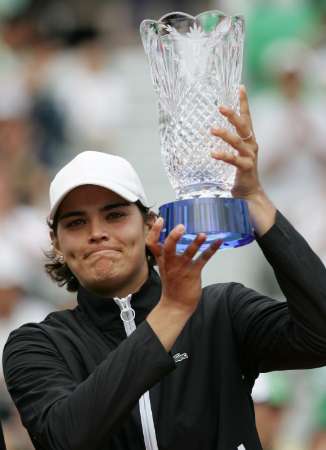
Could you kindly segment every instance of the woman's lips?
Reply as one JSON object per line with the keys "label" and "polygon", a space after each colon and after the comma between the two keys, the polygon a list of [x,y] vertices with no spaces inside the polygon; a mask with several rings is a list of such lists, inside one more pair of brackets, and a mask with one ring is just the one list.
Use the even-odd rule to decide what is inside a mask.
{"label": "woman's lips", "polygon": [[108,254],[121,253],[121,250],[116,248],[108,248],[105,247],[101,248],[94,249],[90,251],[85,254],[85,259],[93,255],[99,255],[104,254],[102,255]]}

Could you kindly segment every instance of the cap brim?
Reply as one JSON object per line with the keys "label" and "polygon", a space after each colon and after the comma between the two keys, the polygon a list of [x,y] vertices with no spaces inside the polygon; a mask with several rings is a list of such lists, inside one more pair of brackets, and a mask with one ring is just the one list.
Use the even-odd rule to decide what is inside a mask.
{"label": "cap brim", "polygon": [[117,183],[113,183],[111,184],[102,182],[95,179],[89,179],[82,182],[72,184],[66,188],[62,194],[53,205],[50,212],[48,219],[50,223],[53,222],[54,218],[61,203],[68,194],[73,190],[78,187],[88,185],[92,185],[102,187],[107,189],[119,195],[126,200],[133,203],[139,200],[146,206],[142,200],[134,194],[127,190],[122,186]]}

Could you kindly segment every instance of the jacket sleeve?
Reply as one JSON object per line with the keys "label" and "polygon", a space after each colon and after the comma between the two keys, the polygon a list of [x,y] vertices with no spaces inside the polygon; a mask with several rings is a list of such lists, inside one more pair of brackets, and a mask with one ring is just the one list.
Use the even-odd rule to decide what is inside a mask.
{"label": "jacket sleeve", "polygon": [[155,384],[166,374],[175,368],[174,360],[165,350],[147,322],[145,321],[113,351],[109,353],[107,357],[94,371],[89,377],[79,384],[75,382],[67,366],[52,342],[38,325],[25,325],[11,334],[5,348],[3,357],[4,373],[8,389],[21,415],[22,421],[27,429],[36,448],[50,450],[85,450],[101,448],[101,443],[107,444],[111,433],[118,428],[143,393]]}
{"label": "jacket sleeve", "polygon": [[326,364],[326,270],[320,259],[311,249],[305,240],[281,214],[277,212],[276,223],[265,235],[257,240],[265,256],[272,267],[283,293],[286,298],[287,302],[280,302],[263,296],[238,284],[234,284],[230,287],[231,291],[229,297],[233,326],[240,348],[240,356],[243,370],[254,370],[260,372],[287,369],[299,369],[319,367]]}

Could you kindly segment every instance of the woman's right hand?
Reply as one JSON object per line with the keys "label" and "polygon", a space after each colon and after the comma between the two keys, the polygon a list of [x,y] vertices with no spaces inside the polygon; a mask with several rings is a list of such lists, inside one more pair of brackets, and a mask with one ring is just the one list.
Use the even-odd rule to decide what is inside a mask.
{"label": "woman's right hand", "polygon": [[163,226],[163,218],[158,218],[153,225],[147,236],[146,243],[149,248],[156,259],[160,273],[162,285],[162,292],[160,300],[147,317],[146,319],[166,350],[170,351],[175,341],[181,332],[186,323],[196,309],[201,297],[201,273],[203,268],[221,245],[221,241],[216,241],[205,251],[199,257],[195,257],[201,245],[206,241],[206,234],[199,234],[195,239],[188,247],[183,254],[177,254],[176,250],[176,246],[184,231],[184,225],[179,225],[172,230],[162,245],[159,241],[159,237]]}
{"label": "woman's right hand", "polygon": [[147,245],[156,259],[160,274],[162,285],[162,291],[161,302],[168,306],[181,309],[192,313],[196,308],[201,296],[201,272],[205,265],[216,252],[220,246],[222,241],[216,241],[204,252],[195,258],[201,245],[206,241],[206,235],[201,232],[181,255],[176,252],[176,247],[185,230],[183,225],[176,226],[170,233],[162,245],[159,241],[160,234],[163,226],[163,218],[158,218],[153,225],[147,237]]}

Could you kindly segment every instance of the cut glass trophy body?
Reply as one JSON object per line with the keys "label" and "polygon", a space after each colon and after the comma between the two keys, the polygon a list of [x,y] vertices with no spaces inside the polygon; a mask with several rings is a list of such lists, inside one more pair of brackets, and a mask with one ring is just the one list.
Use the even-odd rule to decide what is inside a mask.
{"label": "cut glass trophy body", "polygon": [[223,239],[222,248],[237,247],[251,242],[254,238],[248,212],[247,204],[244,200],[232,198],[231,191],[235,176],[235,167],[220,161],[213,160],[210,152],[221,147],[228,152],[236,152],[231,147],[211,134],[211,127],[233,128],[218,111],[218,107],[223,104],[239,111],[239,101],[238,97],[242,66],[244,34],[244,19],[240,16],[226,16],[221,11],[206,11],[195,17],[183,13],[175,12],[164,15],[159,21],[145,20],[141,23],[140,31],[145,51],[149,61],[154,88],[158,96],[159,110],[159,124],[162,158],[169,180],[176,193],[177,201],[160,206],[160,214],[164,219],[165,226],[161,237],[163,241],[174,226],[180,223],[185,225],[186,232],[178,244],[177,250],[182,252],[200,231],[207,235],[207,241],[201,246],[201,251],[208,247],[214,240]]}

